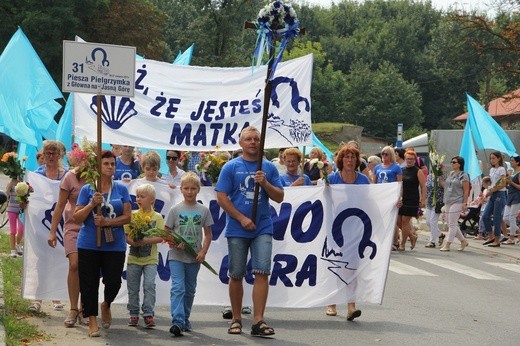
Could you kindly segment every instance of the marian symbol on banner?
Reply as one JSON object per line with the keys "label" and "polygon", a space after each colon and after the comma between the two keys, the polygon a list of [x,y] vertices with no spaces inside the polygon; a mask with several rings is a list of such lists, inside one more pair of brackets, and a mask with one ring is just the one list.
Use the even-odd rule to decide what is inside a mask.
{"label": "marian symbol on banner", "polygon": [[[348,208],[339,213],[334,220],[332,227],[332,244],[329,243],[330,236],[326,237],[323,246],[321,259],[332,264],[328,269],[347,285],[354,281],[357,275],[356,271],[359,269],[361,260],[365,257],[364,251],[368,248],[372,248],[368,259],[373,260],[377,253],[377,245],[370,239],[372,235],[372,223],[368,215],[362,210],[358,208]],[[349,217],[356,217],[362,224],[362,236],[357,247],[357,252],[351,250],[356,246],[346,241],[343,232],[347,232],[350,240],[354,239],[356,231],[360,226],[350,222],[355,225],[347,230],[342,228]]]}

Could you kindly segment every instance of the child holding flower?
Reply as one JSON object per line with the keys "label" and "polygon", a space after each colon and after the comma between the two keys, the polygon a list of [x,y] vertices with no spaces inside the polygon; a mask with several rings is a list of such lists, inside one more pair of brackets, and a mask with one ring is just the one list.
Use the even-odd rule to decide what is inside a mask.
{"label": "child holding flower", "polygon": [[19,217],[19,213],[23,210],[24,205],[22,205],[20,200],[17,196],[15,188],[20,181],[16,178],[10,180],[6,187],[6,191],[8,199],[8,204],[7,209],[10,233],[10,237],[9,239],[11,254],[10,252],[10,257],[15,258],[23,255],[21,244],[24,230],[24,226]]}
{"label": "child holding flower", "polygon": [[127,242],[130,246],[130,252],[128,256],[126,273],[127,277],[128,301],[127,308],[130,314],[130,319],[127,326],[135,327],[138,325],[140,305],[139,299],[139,295],[141,276],[143,277],[143,296],[142,313],[145,323],[145,328],[151,328],[155,327],[154,316],[154,310],[156,298],[156,290],[155,279],[157,274],[158,258],[158,254],[157,243],[161,243],[163,239],[159,237],[145,237],[145,232],[153,228],[164,228],[164,221],[161,214],[153,210],[156,194],[154,186],[150,184],[144,184],[137,187],[136,192],[136,203],[140,206],[138,210],[132,213],[130,224],[125,225],[125,230]]}
{"label": "child holding flower", "polygon": [[182,236],[195,250],[197,254],[195,259],[184,251],[185,247],[184,243],[173,244],[169,252],[169,262],[172,286],[170,295],[171,303],[172,326],[169,331],[176,336],[183,336],[182,331],[191,331],[192,327],[189,319],[194,299],[198,272],[208,250],[212,239],[211,228],[213,221],[212,215],[207,207],[197,202],[197,195],[200,190],[200,179],[194,172],[188,172],[182,177],[180,189],[185,199],[171,209],[166,219],[166,230],[170,230]]}

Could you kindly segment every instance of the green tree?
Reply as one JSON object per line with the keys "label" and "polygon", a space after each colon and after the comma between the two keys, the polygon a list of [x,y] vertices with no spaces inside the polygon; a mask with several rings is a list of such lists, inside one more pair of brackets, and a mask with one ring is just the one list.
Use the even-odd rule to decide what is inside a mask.
{"label": "green tree", "polygon": [[292,59],[312,53],[314,58],[311,96],[312,104],[312,116],[313,122],[343,122],[346,120],[345,105],[346,98],[344,96],[346,81],[344,74],[340,71],[335,71],[324,53],[320,43],[302,39],[296,39],[290,50],[284,54],[284,59]]}
{"label": "green tree", "polygon": [[407,82],[395,67],[387,62],[383,62],[376,71],[372,71],[369,64],[358,62],[352,67],[352,71],[347,77],[347,87],[346,91],[347,99],[347,111],[349,122],[364,127],[364,133],[370,135],[392,140],[395,136],[396,123],[403,123],[407,129],[421,124],[423,117],[421,111],[421,95],[416,84]]}

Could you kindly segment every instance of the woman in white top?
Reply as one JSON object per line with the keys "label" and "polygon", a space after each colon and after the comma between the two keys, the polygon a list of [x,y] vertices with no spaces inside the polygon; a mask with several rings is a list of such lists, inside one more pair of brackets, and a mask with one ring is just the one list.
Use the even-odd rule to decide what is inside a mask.
{"label": "woman in white top", "polygon": [[[501,225],[503,218],[506,201],[506,171],[501,153],[499,151],[495,151],[490,154],[489,160],[492,166],[490,170],[489,176],[491,180],[490,196],[482,217],[486,232],[490,234],[490,239],[483,244],[492,247],[500,247],[501,229]],[[492,225],[494,233],[492,232]]]}

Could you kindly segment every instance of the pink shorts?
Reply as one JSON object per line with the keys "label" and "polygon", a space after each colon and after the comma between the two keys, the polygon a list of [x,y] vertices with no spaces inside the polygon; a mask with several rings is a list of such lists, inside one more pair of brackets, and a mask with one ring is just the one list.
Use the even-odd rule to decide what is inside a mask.
{"label": "pink shorts", "polygon": [[64,243],[65,253],[68,258],[69,254],[73,253],[77,253],[77,240],[79,232],[79,229],[72,229],[74,230],[69,230],[65,231],[64,238]]}

